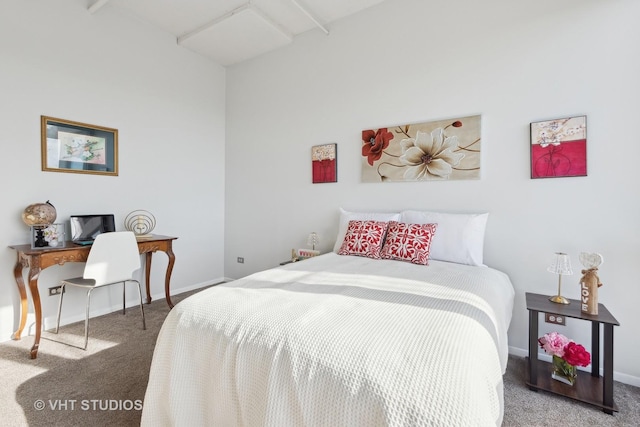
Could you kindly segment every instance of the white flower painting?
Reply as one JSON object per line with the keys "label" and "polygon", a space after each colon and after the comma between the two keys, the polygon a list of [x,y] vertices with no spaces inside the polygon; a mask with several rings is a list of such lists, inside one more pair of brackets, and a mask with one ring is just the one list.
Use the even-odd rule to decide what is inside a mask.
{"label": "white flower painting", "polygon": [[459,180],[464,179],[480,179],[481,115],[473,116],[365,130],[362,133],[362,182]]}

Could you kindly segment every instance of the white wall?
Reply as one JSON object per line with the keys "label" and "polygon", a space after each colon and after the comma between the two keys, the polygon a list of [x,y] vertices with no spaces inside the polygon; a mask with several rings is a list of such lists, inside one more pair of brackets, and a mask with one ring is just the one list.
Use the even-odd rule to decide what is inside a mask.
{"label": "white wall", "polygon": [[[508,273],[517,291],[510,335],[511,351],[524,356],[528,347],[528,316],[524,292],[555,293],[558,279],[545,271],[554,251],[569,252],[576,270],[580,269],[578,254],[582,251],[600,251],[606,260],[600,270],[600,298],[622,325],[615,329],[615,378],[640,386],[640,346],[638,339],[640,288],[637,284],[640,237],[636,163],[640,153],[640,142],[634,129],[640,109],[640,59],[638,51],[640,4],[637,0],[576,0],[527,2],[458,0],[454,1],[386,0],[383,4],[329,26],[331,35],[310,31],[285,48],[227,70],[227,104],[225,274],[234,278],[278,264],[289,257],[291,248],[305,246],[308,233],[316,230],[322,239],[321,250],[328,251],[335,241],[339,206],[354,210],[396,210],[408,208],[461,212],[490,212],[485,245],[485,263]],[[475,181],[366,184],[360,183],[361,130],[366,129],[482,113],[482,179]],[[529,153],[529,125],[532,121],[587,114],[588,130],[588,177],[530,180]],[[311,145],[338,142],[338,184],[311,184]],[[559,331],[590,348],[590,325],[570,319]],[[579,274],[564,280],[564,295],[577,299],[579,294]],[[540,333],[552,330],[552,326],[543,325]],[[235,263],[238,256],[245,257],[245,264]]]}
{"label": "white wall", "polygon": [[[21,219],[21,212],[28,204],[50,200],[58,210],[58,221],[68,221],[70,214],[93,213],[115,213],[118,229],[122,229],[125,215],[134,209],[147,209],[156,215],[157,223],[154,233],[178,236],[174,244],[176,262],[172,278],[173,293],[205,285],[223,277],[225,69],[177,46],[174,38],[128,16],[118,16],[108,5],[95,15],[87,13],[85,1],[72,0],[46,1],[3,0],[0,15],[0,129],[2,200],[0,208],[0,231],[5,249],[0,250],[0,280],[5,286],[0,295],[0,340],[8,340],[17,327],[19,308],[17,290],[13,276],[16,254],[7,245],[28,242],[29,230]],[[50,116],[119,129],[119,173],[117,177],[41,171],[40,154],[40,115]],[[49,328],[56,314],[57,298],[46,297],[46,287],[55,285],[58,279],[81,272],[82,263],[47,268],[39,277],[44,313]],[[168,259],[162,252],[153,256],[152,291],[154,299],[164,299],[164,273]],[[92,304],[94,314],[104,312],[121,303],[121,291],[116,288],[94,293]],[[64,322],[83,318],[84,297],[74,297],[65,298]],[[132,291],[128,296],[130,305],[135,301]],[[31,313],[28,326],[33,333]]]}

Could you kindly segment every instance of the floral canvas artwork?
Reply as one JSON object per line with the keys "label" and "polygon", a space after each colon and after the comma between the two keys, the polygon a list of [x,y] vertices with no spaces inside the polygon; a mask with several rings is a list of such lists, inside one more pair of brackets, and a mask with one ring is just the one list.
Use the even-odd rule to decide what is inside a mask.
{"label": "floral canvas artwork", "polygon": [[362,182],[392,182],[480,179],[481,127],[481,115],[472,116],[366,130],[362,130]]}
{"label": "floral canvas artwork", "polygon": [[328,144],[313,146],[312,149],[312,183],[324,183],[337,182],[337,144],[333,143],[334,144]]}
{"label": "floral canvas artwork", "polygon": [[531,178],[545,178],[560,177],[587,176],[586,146],[587,142],[586,135],[586,116],[571,117],[531,123]]}
{"label": "floral canvas artwork", "polygon": [[64,132],[58,132],[58,136],[61,142],[60,160],[101,164],[106,164],[106,158],[104,154],[105,148],[105,139],[100,137],[80,135]]}

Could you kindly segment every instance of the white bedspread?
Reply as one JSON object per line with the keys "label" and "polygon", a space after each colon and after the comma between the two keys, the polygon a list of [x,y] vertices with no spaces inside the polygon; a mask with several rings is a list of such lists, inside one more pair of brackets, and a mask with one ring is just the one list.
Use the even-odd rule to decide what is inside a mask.
{"label": "white bedspread", "polygon": [[507,331],[512,315],[514,291],[507,275],[494,269],[431,261],[428,267],[397,261],[369,259],[331,253],[210,288],[181,301],[168,315],[157,340],[142,415],[142,426],[427,426],[484,426],[501,424],[503,413],[503,376],[507,361]]}

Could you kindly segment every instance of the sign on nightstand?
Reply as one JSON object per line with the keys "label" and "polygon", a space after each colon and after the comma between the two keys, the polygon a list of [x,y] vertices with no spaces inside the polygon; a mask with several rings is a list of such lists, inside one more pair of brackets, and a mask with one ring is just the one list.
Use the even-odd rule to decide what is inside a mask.
{"label": "sign on nightstand", "polygon": [[293,249],[291,251],[291,262],[294,262],[303,260],[316,256],[320,254],[320,252],[316,250],[300,249],[297,250]]}
{"label": "sign on nightstand", "polygon": [[602,286],[602,284],[597,274],[598,268],[603,263],[603,258],[601,254],[595,253],[590,253],[582,252],[578,257],[585,268],[581,271],[583,275],[580,280],[581,290],[581,295],[580,300],[582,312],[591,315],[598,315],[598,288]]}
{"label": "sign on nightstand", "polygon": [[316,256],[320,254],[320,251],[316,250],[300,249],[298,249],[297,254],[299,260],[304,259]]}

